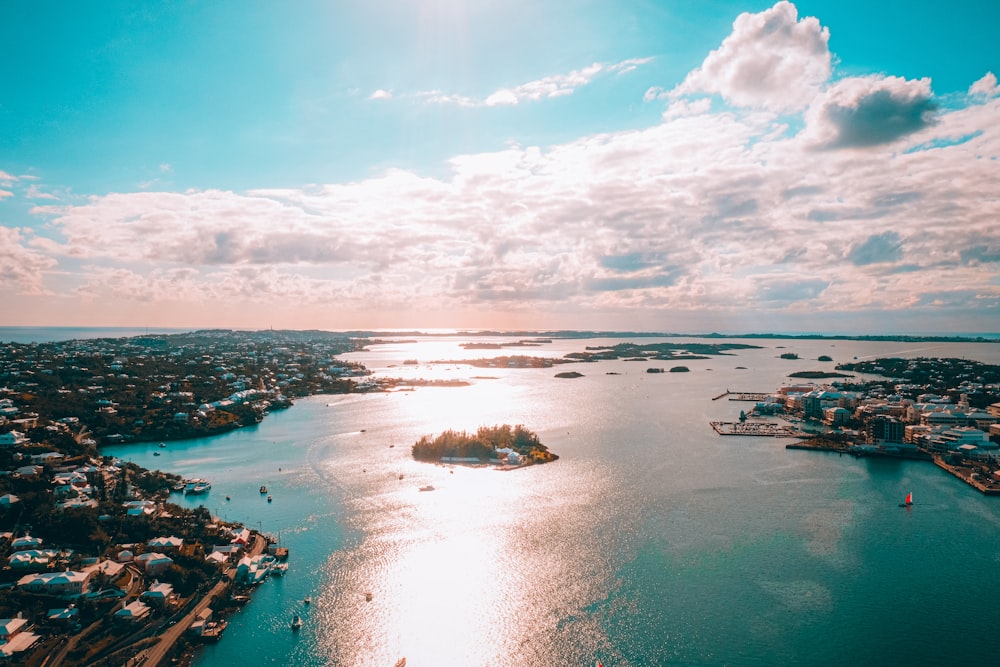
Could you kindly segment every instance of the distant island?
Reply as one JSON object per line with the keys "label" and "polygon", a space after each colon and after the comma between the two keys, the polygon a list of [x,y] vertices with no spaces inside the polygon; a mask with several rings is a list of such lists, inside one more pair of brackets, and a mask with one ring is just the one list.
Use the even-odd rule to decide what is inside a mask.
{"label": "distant island", "polygon": [[788,377],[804,379],[816,379],[839,378],[846,378],[853,377],[852,375],[831,371],[799,371],[790,373]]}
{"label": "distant island", "polygon": [[522,466],[558,460],[558,456],[548,451],[547,447],[541,443],[537,435],[521,425],[513,426],[506,424],[492,427],[481,427],[473,434],[448,430],[433,438],[424,436],[412,446],[413,457],[417,460],[433,462],[486,464],[490,463],[511,466]]}

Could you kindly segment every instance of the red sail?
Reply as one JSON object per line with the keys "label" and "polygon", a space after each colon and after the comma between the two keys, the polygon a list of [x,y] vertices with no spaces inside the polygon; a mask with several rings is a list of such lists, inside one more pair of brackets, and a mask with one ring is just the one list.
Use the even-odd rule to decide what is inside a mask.
{"label": "red sail", "polygon": [[905,504],[908,505],[912,504],[912,492],[911,492],[909,493],[908,493],[905,500]]}

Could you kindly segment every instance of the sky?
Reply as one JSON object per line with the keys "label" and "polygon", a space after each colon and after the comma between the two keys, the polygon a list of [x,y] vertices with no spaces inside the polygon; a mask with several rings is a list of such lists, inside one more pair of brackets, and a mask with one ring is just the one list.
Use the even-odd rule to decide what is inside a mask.
{"label": "sky", "polygon": [[200,327],[323,329],[580,329],[678,332],[970,333],[1000,331],[1000,55],[995,39],[1000,3],[924,1],[538,0],[232,0],[49,2],[0,4],[0,325]]}

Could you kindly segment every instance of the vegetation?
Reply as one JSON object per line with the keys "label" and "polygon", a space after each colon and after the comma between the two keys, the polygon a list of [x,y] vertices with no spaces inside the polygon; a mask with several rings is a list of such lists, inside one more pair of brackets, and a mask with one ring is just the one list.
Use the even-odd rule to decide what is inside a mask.
{"label": "vegetation", "polygon": [[549,452],[546,446],[541,443],[537,435],[520,424],[514,427],[506,424],[498,426],[481,427],[473,434],[448,430],[433,438],[425,436],[412,446],[414,459],[426,461],[439,461],[442,457],[473,458],[485,462],[497,457],[496,450],[508,448],[523,456],[528,463],[537,463],[555,460],[557,456]]}

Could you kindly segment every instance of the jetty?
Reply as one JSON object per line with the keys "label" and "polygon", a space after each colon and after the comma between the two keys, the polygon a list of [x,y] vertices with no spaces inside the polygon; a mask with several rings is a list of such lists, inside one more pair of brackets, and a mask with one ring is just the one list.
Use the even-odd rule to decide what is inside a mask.
{"label": "jetty", "polygon": [[1000,481],[984,475],[975,467],[962,465],[953,465],[946,462],[942,456],[935,454],[932,458],[935,465],[968,484],[982,493],[986,495],[1000,495]]}
{"label": "jetty", "polygon": [[788,424],[762,421],[747,421],[727,422],[713,421],[709,423],[719,435],[732,435],[766,437],[810,437],[810,434],[805,433]]}
{"label": "jetty", "polygon": [[712,398],[713,401],[728,397],[730,401],[759,402],[764,401],[773,394],[765,392],[754,392],[732,391],[728,390]]}

